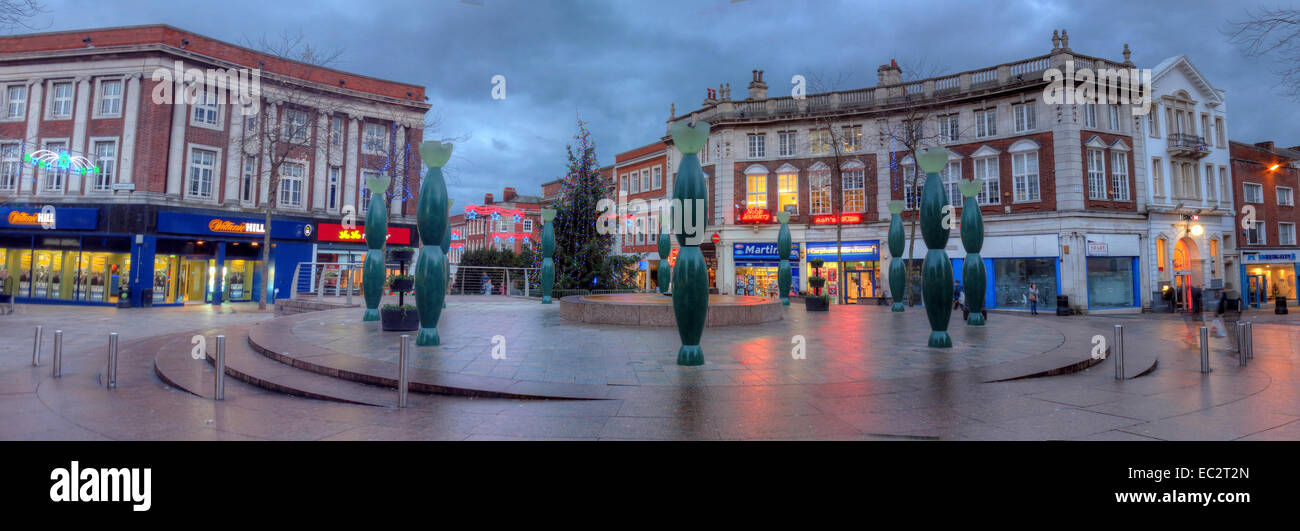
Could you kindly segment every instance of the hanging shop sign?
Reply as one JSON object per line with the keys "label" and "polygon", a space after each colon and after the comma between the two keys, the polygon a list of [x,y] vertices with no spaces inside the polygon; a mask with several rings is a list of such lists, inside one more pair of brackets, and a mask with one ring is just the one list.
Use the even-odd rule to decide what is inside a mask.
{"label": "hanging shop sign", "polygon": [[864,217],[863,213],[841,213],[838,217],[834,214],[816,215],[812,217],[812,223],[816,225],[856,224],[862,223]]}
{"label": "hanging shop sign", "polygon": [[93,230],[97,228],[97,218],[99,209],[95,208],[43,207],[18,206],[14,207],[0,207],[0,227],[19,228],[77,229],[84,230]]}
{"label": "hanging shop sign", "polygon": [[[839,261],[874,261],[879,260],[879,240],[862,240],[860,241],[844,241],[839,243],[838,248]],[[816,258],[829,262],[837,262],[837,242],[808,242],[806,254],[809,261]]]}
{"label": "hanging shop sign", "polygon": [[[320,223],[316,231],[316,241],[324,242],[365,243],[364,235],[365,229],[364,225],[355,225],[355,228],[348,228],[340,224]],[[411,241],[411,228],[389,226],[386,236],[386,243],[392,245],[409,245]]]}
{"label": "hanging shop sign", "polygon": [[740,216],[739,222],[744,223],[767,223],[772,221],[773,217],[771,213],[767,209],[759,208],[748,208]]}
{"label": "hanging shop sign", "polygon": [[[259,219],[241,218],[223,215],[212,215],[171,212],[159,212],[157,216],[157,232],[164,233],[221,236],[235,236],[254,237],[266,235],[265,220]],[[282,220],[272,220],[271,237],[282,239],[310,239],[315,227],[309,222]]]}

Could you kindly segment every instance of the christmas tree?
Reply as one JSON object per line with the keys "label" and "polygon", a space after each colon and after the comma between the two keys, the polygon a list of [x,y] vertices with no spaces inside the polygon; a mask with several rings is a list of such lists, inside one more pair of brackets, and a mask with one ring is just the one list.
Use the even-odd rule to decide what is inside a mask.
{"label": "christmas tree", "polygon": [[610,234],[602,234],[597,230],[600,213],[597,208],[598,203],[607,196],[606,185],[601,179],[594,146],[584,122],[578,118],[577,149],[572,145],[565,146],[568,156],[568,171],[562,183],[554,230],[556,240],[555,257],[555,289],[610,289],[625,288],[627,275],[615,268],[621,269],[621,264],[616,266],[610,257],[614,237]]}

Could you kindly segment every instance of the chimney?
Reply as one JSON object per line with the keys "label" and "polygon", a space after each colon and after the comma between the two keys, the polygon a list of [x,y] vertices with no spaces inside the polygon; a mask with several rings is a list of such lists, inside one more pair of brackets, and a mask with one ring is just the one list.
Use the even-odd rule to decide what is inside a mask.
{"label": "chimney", "polygon": [[749,100],[763,100],[767,99],[767,86],[762,78],[763,74],[763,70],[753,70],[752,73],[753,78],[751,82],[748,86],[749,90]]}
{"label": "chimney", "polygon": [[489,193],[485,193],[484,199],[484,203],[485,205],[493,203],[493,194]]}
{"label": "chimney", "polygon": [[503,201],[511,201],[517,197],[517,193],[515,188],[511,187],[505,187],[503,193]]}
{"label": "chimney", "polygon": [[878,68],[878,86],[884,87],[901,84],[901,69],[895,60],[891,59],[890,65],[883,65]]}
{"label": "chimney", "polygon": [[1259,142],[1254,144],[1255,146],[1271,152],[1275,149],[1273,141],[1266,141],[1264,142]]}

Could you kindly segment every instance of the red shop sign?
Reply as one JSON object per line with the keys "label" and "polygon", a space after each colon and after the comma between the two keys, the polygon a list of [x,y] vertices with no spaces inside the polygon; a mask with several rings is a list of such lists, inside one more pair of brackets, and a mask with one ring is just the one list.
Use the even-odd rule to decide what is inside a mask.
{"label": "red shop sign", "polygon": [[[349,229],[339,224],[318,223],[317,241],[356,243],[365,243],[364,234],[364,225],[356,225],[356,228]],[[396,245],[411,245],[411,232],[410,228],[394,227],[389,227],[386,238],[386,243]]]}
{"label": "red shop sign", "polygon": [[763,223],[770,222],[773,218],[771,214],[767,209],[757,208],[749,208],[744,211],[740,217],[740,222],[747,223]]}

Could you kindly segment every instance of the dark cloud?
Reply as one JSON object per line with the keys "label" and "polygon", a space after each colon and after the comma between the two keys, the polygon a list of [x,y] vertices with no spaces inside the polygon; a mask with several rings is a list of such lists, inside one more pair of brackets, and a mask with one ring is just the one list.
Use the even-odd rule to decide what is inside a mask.
{"label": "dark cloud", "polygon": [[[654,141],[663,135],[670,102],[682,113],[698,106],[707,88],[730,81],[735,98],[744,98],[751,68],[765,69],[770,95],[782,94],[793,75],[844,77],[844,88],[874,86],[876,67],[895,57],[909,73],[917,64],[948,72],[973,69],[1047,53],[1053,28],[1069,28],[1072,50],[1117,59],[1126,42],[1139,66],[1151,67],[1170,55],[1186,54],[1228,97],[1230,137],[1245,141],[1273,139],[1284,145],[1298,144],[1296,102],[1285,99],[1276,87],[1278,65],[1271,59],[1248,59],[1221,33],[1228,21],[1243,18],[1246,5],[1229,2],[1191,1],[1115,2],[1049,1],[894,3],[823,0],[684,0],[554,1],[454,0],[277,2],[230,0],[200,10],[185,2],[122,0],[99,3],[49,1],[51,30],[163,22],[235,43],[301,29],[315,43],[344,50],[340,68],[367,75],[425,85],[441,124],[429,138],[468,136],[447,168],[456,204],[481,201],[484,193],[514,185],[522,193],[538,193],[540,184],[563,175],[578,115],[589,124],[601,163],[611,163],[615,153]],[[506,76],[506,99],[492,99],[493,75]]]}

